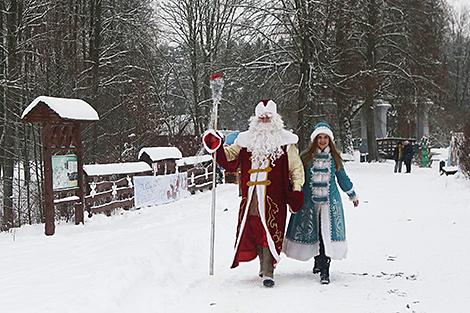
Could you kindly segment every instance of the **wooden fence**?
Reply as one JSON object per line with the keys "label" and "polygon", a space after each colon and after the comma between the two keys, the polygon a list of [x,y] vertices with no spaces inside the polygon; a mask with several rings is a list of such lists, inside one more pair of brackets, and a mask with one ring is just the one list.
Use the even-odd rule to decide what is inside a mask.
{"label": "wooden fence", "polygon": [[212,160],[211,156],[207,155],[202,155],[204,156],[199,156],[183,158],[176,161],[177,168],[178,172],[187,172],[188,178],[188,190],[193,194],[197,191],[202,191],[212,189]]}
{"label": "wooden fence", "polygon": [[108,164],[93,164],[84,166],[85,176],[85,209],[91,217],[92,214],[103,213],[110,215],[116,209],[121,208],[127,210],[134,207],[134,189],[132,181],[134,176],[152,175],[153,173],[151,166],[144,162],[137,162],[118,163]]}
{"label": "wooden fence", "polygon": [[[127,210],[134,207],[134,194],[133,177],[154,175],[153,171],[151,166],[144,162],[129,162],[125,163],[99,164],[84,165],[85,199],[84,209],[88,212],[89,218],[94,214],[103,213],[109,216],[116,209],[121,208]],[[210,156],[198,156],[183,158],[177,161],[177,172],[187,172],[188,178],[188,190],[193,194],[199,191],[211,189],[212,185],[212,165]],[[54,192],[54,201],[55,209],[59,216],[68,221],[73,217],[75,206],[83,207],[76,195],[77,188],[73,188]]]}

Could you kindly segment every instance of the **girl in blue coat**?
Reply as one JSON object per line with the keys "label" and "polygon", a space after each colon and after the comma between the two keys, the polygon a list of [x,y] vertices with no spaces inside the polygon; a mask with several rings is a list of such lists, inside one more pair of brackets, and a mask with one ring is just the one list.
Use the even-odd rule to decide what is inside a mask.
{"label": "girl in blue coat", "polygon": [[330,283],[329,274],[329,267],[331,259],[342,259],[346,257],[347,251],[346,233],[343,207],[338,186],[346,193],[355,206],[360,204],[351,182],[344,169],[341,158],[334,145],[334,136],[328,123],[320,122],[315,127],[311,135],[311,145],[301,154],[305,172],[305,183],[302,190],[304,194],[304,205],[298,213],[291,215],[283,247],[283,251],[288,257],[304,261],[315,258],[313,273],[320,273],[321,283],[326,284]]}

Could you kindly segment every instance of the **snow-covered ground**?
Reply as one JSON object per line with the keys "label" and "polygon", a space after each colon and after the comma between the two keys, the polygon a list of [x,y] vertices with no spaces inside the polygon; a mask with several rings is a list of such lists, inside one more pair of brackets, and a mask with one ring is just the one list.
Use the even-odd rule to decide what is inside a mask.
{"label": "snow-covered ground", "polygon": [[119,214],[112,217],[95,216],[82,226],[59,224],[53,237],[44,237],[42,225],[23,227],[13,232],[0,234],[0,312],[16,313],[135,312],[248,312],[309,312],[386,313],[405,312],[470,313],[470,250],[467,245],[470,235],[470,182],[461,178],[439,176],[437,168],[427,169],[413,168],[412,174],[393,174],[393,163],[364,164],[348,163],[346,167],[361,199],[361,205],[355,209],[344,197],[350,256],[344,261],[332,261],[330,285],[320,285],[318,276],[311,273],[313,262],[299,262],[283,257],[275,273],[276,287],[265,289],[257,276],[258,261],[242,264],[236,269],[230,270],[239,198],[236,185],[219,185],[216,220],[215,276],[209,276],[210,192],[201,193],[174,203]]}

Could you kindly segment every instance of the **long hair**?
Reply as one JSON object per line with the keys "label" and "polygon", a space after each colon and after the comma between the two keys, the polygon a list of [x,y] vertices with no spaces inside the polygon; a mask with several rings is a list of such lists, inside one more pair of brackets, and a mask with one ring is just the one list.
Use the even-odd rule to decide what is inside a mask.
{"label": "long hair", "polygon": [[[315,137],[314,139],[307,148],[303,151],[302,152],[300,156],[304,166],[305,168],[307,164],[312,161],[314,157],[318,150],[317,138]],[[334,159],[336,168],[337,171],[341,169],[343,165],[342,163],[342,159],[335,146],[334,142],[333,142],[330,137],[329,143],[330,151]]]}

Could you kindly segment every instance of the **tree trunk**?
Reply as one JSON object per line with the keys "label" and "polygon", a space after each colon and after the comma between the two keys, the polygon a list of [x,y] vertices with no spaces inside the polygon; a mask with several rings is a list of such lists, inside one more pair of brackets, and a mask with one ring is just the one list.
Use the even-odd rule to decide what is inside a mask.
{"label": "tree trunk", "polygon": [[366,115],[367,129],[368,159],[370,161],[374,161],[378,160],[375,127],[375,118],[374,101],[376,89],[377,88],[376,67],[377,43],[378,14],[378,5],[375,0],[369,0],[368,15],[369,29],[367,33],[366,44],[367,44],[366,55],[366,66],[368,71],[365,84],[365,101],[364,103]]}
{"label": "tree trunk", "polygon": [[[336,1],[336,7],[337,13],[335,21],[336,25],[335,42],[335,47],[338,51],[339,55],[337,70],[340,74],[337,80],[341,80],[344,75],[351,75],[355,68],[351,63],[352,62],[351,58],[346,51],[351,48],[348,41],[352,30],[352,20],[350,16],[351,8],[352,7],[350,1]],[[351,126],[351,122],[353,106],[351,99],[351,86],[346,83],[337,87],[335,91],[335,99],[337,107],[337,115],[339,139],[338,143],[338,147],[342,152],[353,155],[353,142]]]}
{"label": "tree trunk", "polygon": [[31,203],[30,199],[31,199],[30,187],[31,179],[31,175],[30,158],[29,154],[30,138],[30,125],[24,125],[24,140],[23,153],[24,175],[24,182],[26,189],[26,203],[27,207],[26,207],[28,219],[28,223],[32,225]]}
{"label": "tree trunk", "polygon": [[366,113],[367,133],[368,157],[368,161],[378,161],[377,144],[376,142],[375,123],[374,96],[373,91],[369,86],[366,91],[366,99],[364,103],[364,108]]}
{"label": "tree trunk", "polygon": [[44,181],[43,177],[44,177],[43,173],[42,160],[42,155],[39,151],[39,149],[42,149],[41,145],[39,144],[37,139],[40,138],[40,134],[39,130],[35,131],[35,126],[32,130],[33,136],[34,155],[35,165],[34,163],[36,177],[38,197],[39,214],[38,221],[42,223],[44,222],[44,209],[42,191],[42,182]]}
{"label": "tree trunk", "polygon": [[[99,72],[100,60],[101,39],[102,19],[101,11],[102,4],[102,0],[90,0],[90,53],[89,53],[92,64],[91,93],[90,98],[97,102],[100,100],[98,95],[100,83],[100,70]],[[92,161],[97,163],[98,153],[98,122],[94,122],[92,127],[93,131],[92,152]]]}
{"label": "tree trunk", "polygon": [[299,50],[300,59],[298,79],[297,118],[297,123],[296,132],[300,139],[298,144],[300,150],[303,150],[309,142],[309,139],[305,117],[305,110],[309,107],[310,79],[310,64],[312,57],[313,50],[311,39],[309,35],[312,30],[312,15],[314,8],[304,1],[297,2],[297,12],[299,25],[298,25],[300,34],[299,39],[300,52]]}
{"label": "tree trunk", "polygon": [[339,142],[338,149],[345,153],[352,155],[354,151],[353,146],[353,142],[351,126],[351,121],[349,105],[345,101],[347,100],[342,97],[336,97],[337,105],[337,112],[338,120],[339,128],[338,126],[339,132]]}
{"label": "tree trunk", "polygon": [[[4,158],[4,146],[5,148],[4,139],[4,135],[6,122],[5,115],[5,100],[4,102],[5,91],[2,84],[0,84],[0,183],[3,183],[2,177],[4,176],[4,172],[3,165],[5,161]],[[5,10],[4,5],[5,5],[4,1],[0,1],[0,31],[0,42],[3,46],[4,40],[4,31],[3,33],[4,25],[4,14]],[[0,61],[0,81],[5,80],[5,63]],[[3,49],[0,49],[0,60],[5,60],[5,54]],[[3,197],[0,197],[0,200],[2,200],[2,212],[3,210]],[[0,218],[0,226],[2,225],[2,221]]]}
{"label": "tree trunk", "polygon": [[300,139],[298,144],[301,151],[306,147],[307,142],[306,133],[306,127],[304,117],[304,112],[306,107],[307,109],[308,93],[309,71],[309,67],[308,63],[305,59],[300,66],[299,76],[300,80],[298,92],[298,97],[297,120],[297,131],[296,129],[297,134]]}
{"label": "tree trunk", "polygon": [[[13,192],[14,152],[14,133],[16,117],[16,107],[17,103],[14,91],[7,87],[4,93],[5,117],[4,144],[4,174],[3,189],[4,195],[3,199],[4,215],[4,229],[10,229],[13,225]],[[17,39],[15,35],[17,27],[18,5],[16,0],[11,0],[9,9],[7,7],[6,30],[7,55],[6,76],[7,80],[15,81],[17,74],[16,68],[17,64],[17,54],[16,49],[17,43]],[[8,110],[6,107],[8,104]]]}

